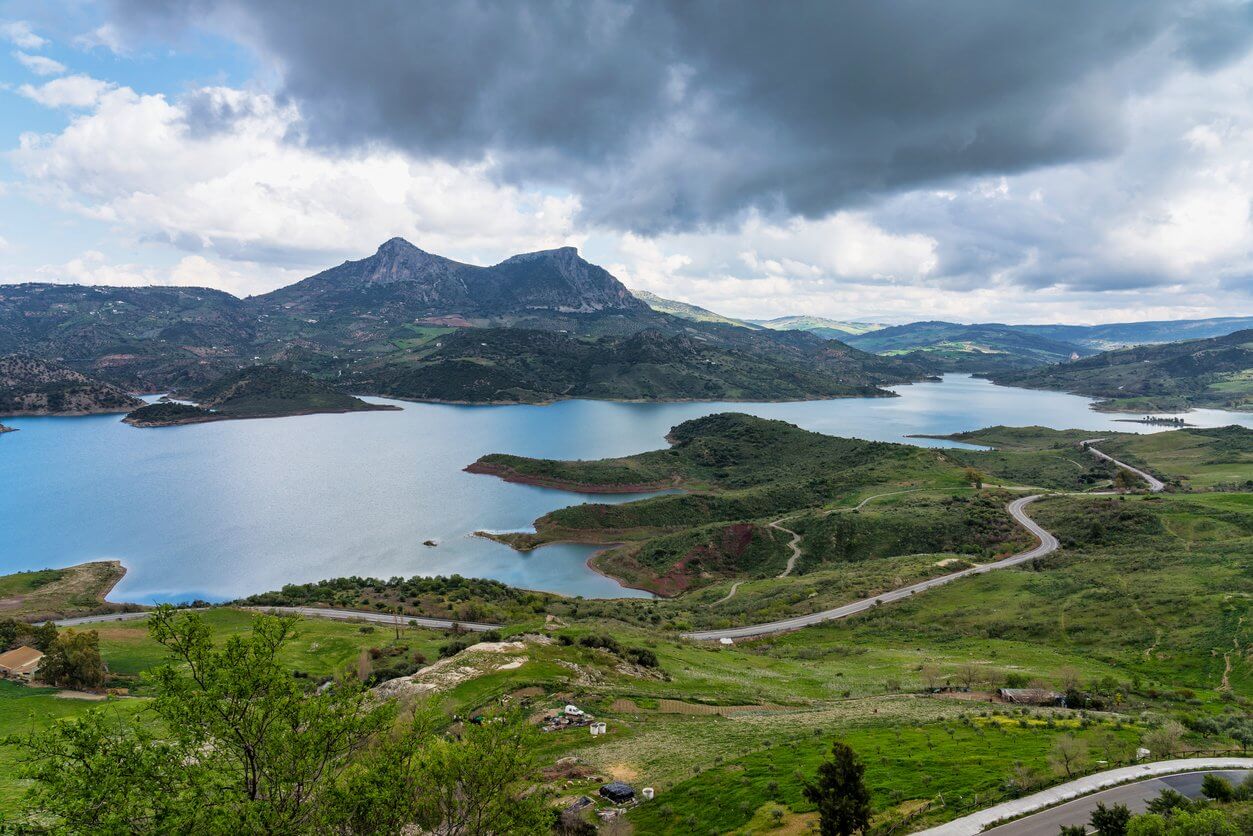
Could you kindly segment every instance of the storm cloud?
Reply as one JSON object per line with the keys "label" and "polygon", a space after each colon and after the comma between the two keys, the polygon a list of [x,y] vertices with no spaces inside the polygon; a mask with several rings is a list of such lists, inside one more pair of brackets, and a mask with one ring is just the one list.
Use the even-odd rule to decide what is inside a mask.
{"label": "storm cloud", "polygon": [[313,144],[343,148],[382,143],[415,155],[460,163],[488,160],[505,180],[568,190],[579,195],[586,223],[652,235],[741,221],[749,213],[817,218],[914,189],[1116,155],[1127,143],[1126,105],[1180,71],[1212,73],[1248,53],[1253,25],[1253,6],[1230,2],[1054,2],[1010,5],[999,0],[853,3],[649,2],[373,2],[348,7],[332,2],[192,0],[177,4],[119,0],[117,23],[145,36],[207,25],[251,44],[278,73],[280,95],[298,104]]}

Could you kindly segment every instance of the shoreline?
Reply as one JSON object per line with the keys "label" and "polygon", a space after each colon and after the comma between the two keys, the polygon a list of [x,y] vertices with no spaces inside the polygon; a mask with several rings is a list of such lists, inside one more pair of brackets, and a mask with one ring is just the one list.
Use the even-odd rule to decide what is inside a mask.
{"label": "shoreline", "polygon": [[121,422],[136,428],[157,428],[235,420],[246,420],[280,418],[324,414],[347,414],[363,412],[392,411],[403,411],[402,407],[384,404],[368,404],[366,408],[322,409],[308,409],[282,413],[251,415],[234,415],[218,413],[193,416],[176,420],[159,422],[145,422],[123,419]]}
{"label": "shoreline", "polygon": [[561,479],[523,474],[508,466],[476,461],[463,468],[463,472],[481,475],[495,476],[505,482],[523,484],[574,493],[591,494],[619,494],[650,493],[681,488],[682,481],[676,479],[668,482],[634,483],[619,485],[601,485],[566,481]]}

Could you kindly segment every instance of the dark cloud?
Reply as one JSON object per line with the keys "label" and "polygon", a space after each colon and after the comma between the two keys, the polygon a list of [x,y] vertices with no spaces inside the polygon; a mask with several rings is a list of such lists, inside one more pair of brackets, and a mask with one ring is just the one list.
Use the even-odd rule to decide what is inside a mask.
{"label": "dark cloud", "polygon": [[234,0],[119,0],[118,23],[137,29],[175,31],[190,25],[208,25],[249,42],[280,67],[284,94],[299,102],[314,142],[347,146],[380,141],[420,154],[460,161],[494,157],[506,178],[568,187],[581,195],[588,221],[648,233],[730,221],[749,209],[817,216],[885,194],[965,176],[1015,172],[1110,154],[1123,145],[1121,110],[1128,97],[1150,91],[1182,64],[1209,72],[1248,51],[1252,27],[1247,3],[1146,0],[1134,4],[1072,0],[1010,5],[998,0],[761,3],[753,2],[580,0],[344,3],[279,0],[246,4]]}

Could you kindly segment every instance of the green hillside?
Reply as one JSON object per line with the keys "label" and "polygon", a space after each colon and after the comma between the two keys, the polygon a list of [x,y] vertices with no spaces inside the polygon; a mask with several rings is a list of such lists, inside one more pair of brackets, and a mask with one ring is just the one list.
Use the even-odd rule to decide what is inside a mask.
{"label": "green hillside", "polygon": [[159,426],[231,419],[274,417],[320,413],[334,413],[390,409],[395,407],[370,404],[301,372],[295,372],[274,364],[247,367],[226,375],[189,396],[197,405],[160,402],[142,407],[130,413],[125,420],[136,426]]}
{"label": "green hillside", "polygon": [[[812,572],[824,564],[924,553],[973,553],[987,557],[1019,544],[1022,532],[1009,522],[1001,499],[973,501],[968,494],[971,467],[988,481],[1077,490],[1109,485],[1110,470],[1076,448],[993,451],[944,450],[836,437],[810,432],[783,422],[727,412],[683,423],[672,430],[669,449],[601,461],[556,461],[497,454],[482,457],[468,469],[514,481],[589,492],[680,487],[685,491],[622,504],[584,504],[554,511],[535,521],[535,533],[496,536],[516,548],[531,549],[552,541],[624,543],[597,558],[598,568],[633,585],[670,596],[729,577],[767,577],[781,573],[789,555],[790,530],[805,532],[801,569]],[[886,501],[855,515],[840,513],[870,496],[911,493],[908,508]],[[786,520],[784,528],[769,525]]]}
{"label": "green hillside", "polygon": [[632,293],[654,310],[688,320],[696,322],[713,322],[752,329],[760,329],[762,325],[721,315],[702,307],[692,304],[664,298],[647,291],[631,289]]}
{"label": "green hillside", "polygon": [[889,327],[848,338],[846,342],[863,350],[889,356],[902,356],[925,361],[944,371],[988,372],[998,370],[1023,368],[1064,361],[1092,353],[1090,349],[1023,332],[1015,326],[992,324],[965,325],[936,321],[929,321]]}
{"label": "green hillside", "polygon": [[794,315],[765,320],[750,320],[753,324],[770,329],[787,331],[792,330],[806,331],[829,339],[844,339],[849,335],[856,335],[871,332],[887,326],[877,323],[854,321],[844,321],[814,316]]}
{"label": "green hillside", "polygon": [[1244,330],[1221,337],[1131,348],[1107,352],[1071,363],[1064,363],[1026,371],[992,374],[994,382],[1023,387],[1066,391],[1103,399],[1095,408],[1113,411],[1151,412],[1183,411],[1195,406],[1242,410],[1253,409],[1253,330]]}

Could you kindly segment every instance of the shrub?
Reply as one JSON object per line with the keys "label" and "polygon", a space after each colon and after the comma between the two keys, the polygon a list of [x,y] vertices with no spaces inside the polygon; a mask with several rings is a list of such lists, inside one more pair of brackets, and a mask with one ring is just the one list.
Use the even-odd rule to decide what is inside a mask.
{"label": "shrub", "polygon": [[622,654],[625,659],[642,667],[651,668],[657,668],[659,664],[656,654],[651,650],[644,648],[637,648],[631,647],[624,650]]}

